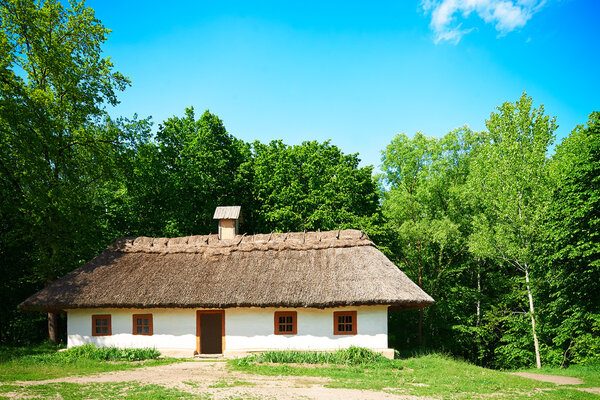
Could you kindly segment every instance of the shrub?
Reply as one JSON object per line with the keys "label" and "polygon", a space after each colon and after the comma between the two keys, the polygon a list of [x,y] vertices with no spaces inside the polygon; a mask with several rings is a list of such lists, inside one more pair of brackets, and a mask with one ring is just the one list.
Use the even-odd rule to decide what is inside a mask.
{"label": "shrub", "polygon": [[160,352],[153,348],[122,348],[124,349],[113,347],[97,347],[93,344],[87,344],[80,346],[72,347],[61,354],[67,359],[87,359],[107,361],[139,361],[149,359],[155,359],[160,356]]}
{"label": "shrub", "polygon": [[346,349],[341,349],[334,352],[306,351],[270,351],[259,354],[248,356],[237,361],[241,365],[246,365],[252,362],[291,363],[324,364],[359,365],[361,366],[376,363],[388,363],[390,360],[375,352],[369,349],[352,346]]}

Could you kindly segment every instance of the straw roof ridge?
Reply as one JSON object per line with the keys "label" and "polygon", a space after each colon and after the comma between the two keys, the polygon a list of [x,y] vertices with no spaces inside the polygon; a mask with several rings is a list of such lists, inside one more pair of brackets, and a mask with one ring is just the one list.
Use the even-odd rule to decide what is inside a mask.
{"label": "straw roof ridge", "polygon": [[297,232],[245,235],[237,235],[234,239],[226,240],[220,240],[216,234],[190,236],[173,238],[131,237],[120,238],[110,246],[108,250],[126,253],[157,253],[164,254],[187,253],[201,253],[214,256],[229,254],[235,252],[297,250],[311,250],[363,246],[374,246],[374,244],[363,231],[348,229],[341,230],[318,232]]}

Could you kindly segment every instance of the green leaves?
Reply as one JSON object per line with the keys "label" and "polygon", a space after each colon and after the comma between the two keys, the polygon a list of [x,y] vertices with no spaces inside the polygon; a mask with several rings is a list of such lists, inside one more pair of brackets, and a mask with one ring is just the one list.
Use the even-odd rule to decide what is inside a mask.
{"label": "green leaves", "polygon": [[253,192],[256,208],[253,215],[257,232],[274,230],[279,231],[330,230],[340,227],[361,229],[370,225],[379,218],[377,187],[372,177],[372,167],[358,168],[358,155],[345,155],[336,147],[329,143],[307,142],[294,146],[288,146],[279,141],[274,141],[267,145],[256,142],[252,145]]}
{"label": "green leaves", "polygon": [[122,235],[179,236],[215,232],[216,225],[212,218],[215,206],[239,204],[245,206],[249,200],[244,195],[249,191],[243,167],[249,153],[246,145],[228,133],[220,119],[207,111],[197,120],[193,108],[188,108],[183,117],[172,117],[162,123],[153,142],[141,144],[131,158],[131,172],[123,177],[123,188],[125,195],[122,212],[125,217],[116,222]]}
{"label": "green leaves", "polygon": [[[428,138],[419,132],[412,138],[399,134],[383,153],[383,211],[394,234],[393,256],[415,281],[420,281],[437,302],[425,312],[425,339],[431,345],[454,349],[453,353],[479,359],[483,363],[500,367],[529,365],[537,351],[546,362],[556,363],[594,359],[595,343],[594,319],[600,312],[600,248],[598,244],[600,222],[600,152],[599,113],[593,113],[587,128],[580,127],[558,147],[552,161],[547,153],[554,141],[555,119],[545,115],[543,106],[535,109],[531,98],[524,94],[515,102],[502,104],[486,123],[488,132],[476,133],[464,128],[451,132],[440,139]],[[392,319],[392,324],[417,326],[417,322],[408,315]],[[537,312],[537,332],[533,330],[533,309]],[[403,329],[396,338],[408,335]],[[537,335],[540,343],[533,346]]]}
{"label": "green leaves", "polygon": [[595,112],[590,115],[587,127],[579,126],[558,146],[550,167],[553,174],[554,186],[550,203],[542,225],[544,245],[537,249],[538,258],[548,266],[542,288],[548,299],[545,309],[548,322],[552,327],[553,342],[564,356],[563,362],[586,363],[599,359],[598,347],[600,302],[600,113]]}
{"label": "green leaves", "polygon": [[183,117],[172,117],[160,125],[155,141],[142,146],[132,160],[132,173],[124,177],[127,200],[125,205],[127,218],[120,223],[124,234],[137,235],[175,236],[216,232],[216,222],[211,218],[217,205],[242,205],[242,221],[241,232],[264,233],[274,231],[332,230],[339,227],[363,229],[378,235],[381,218],[377,185],[372,177],[372,167],[359,168],[357,155],[346,155],[330,143],[306,142],[300,145],[289,146],[280,141],[246,144],[229,134],[219,118],[207,111],[198,120],[190,107]]}
{"label": "green leaves", "polygon": [[[9,253],[21,253],[21,259],[7,267],[19,271],[29,286],[39,286],[62,275],[90,257],[105,245],[101,222],[106,205],[102,204],[97,193],[104,184],[115,177],[115,167],[137,139],[126,135],[105,117],[105,106],[117,104],[116,93],[129,85],[128,79],[114,70],[111,61],[103,56],[101,48],[109,32],[94,16],[94,11],[75,1],[66,7],[56,1],[7,0],[0,3],[0,218],[12,221],[14,225],[0,229],[0,246]],[[9,303],[13,308],[19,299],[11,298]]]}
{"label": "green leaves", "polygon": [[111,173],[115,155],[121,151],[125,141],[109,122],[103,127],[95,127],[104,113],[104,104],[116,104],[116,91],[122,90],[128,83],[127,79],[113,71],[110,61],[101,57],[101,46],[109,32],[94,17],[94,11],[80,3],[73,3],[67,9],[55,1],[39,3],[22,0],[1,2],[0,45],[4,51],[0,67],[0,169],[8,195],[21,200],[18,212],[22,213],[40,250],[40,272],[45,280],[54,278],[73,265],[73,256],[65,253],[65,242],[73,244],[79,239],[81,226],[89,226],[90,190],[93,183]]}
{"label": "green leaves", "polygon": [[487,255],[500,257],[512,262],[516,260],[526,261],[530,258],[531,242],[538,233],[536,228],[548,202],[550,191],[547,152],[554,140],[555,120],[543,115],[543,105],[538,109],[532,109],[532,99],[523,94],[517,103],[504,103],[490,118],[486,123],[489,131],[489,140],[482,146],[472,164],[469,179],[470,192],[484,210],[486,217],[492,224],[477,227],[479,231],[488,233],[487,238],[495,249]]}

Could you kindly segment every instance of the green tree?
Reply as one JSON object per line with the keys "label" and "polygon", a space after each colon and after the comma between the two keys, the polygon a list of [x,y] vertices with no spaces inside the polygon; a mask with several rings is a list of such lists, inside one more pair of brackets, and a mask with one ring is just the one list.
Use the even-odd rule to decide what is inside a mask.
{"label": "green tree", "polygon": [[377,185],[372,176],[372,166],[358,167],[359,161],[357,154],[348,155],[341,152],[339,148],[329,143],[305,142],[300,145],[289,146],[280,141],[274,141],[266,145],[256,141],[252,146],[252,155],[251,166],[246,167],[252,171],[252,197],[255,205],[250,216],[253,223],[252,228],[257,232],[318,230],[329,230],[347,227],[365,230],[377,234],[377,225],[381,220]]}
{"label": "green tree", "polygon": [[227,132],[223,123],[217,116],[206,111],[197,119],[192,108],[187,108],[183,117],[171,117],[161,124],[153,141],[140,144],[128,167],[129,173],[124,178],[121,216],[114,220],[120,231],[127,235],[178,236],[215,232],[216,224],[212,218],[216,205],[242,205],[244,214],[249,208],[249,179],[242,165],[251,157],[248,146]]}
{"label": "green tree", "polygon": [[[77,265],[91,245],[86,240],[86,229],[95,227],[93,214],[90,210],[95,184],[113,171],[113,156],[125,143],[118,129],[97,129],[96,125],[105,114],[104,106],[117,104],[116,92],[125,89],[129,80],[114,70],[110,59],[102,57],[101,47],[110,32],[94,16],[93,10],[78,2],[73,2],[66,8],[56,1],[2,0],[0,4],[0,168],[3,192],[11,204],[8,208],[18,214],[20,234],[15,232],[5,240],[28,242],[35,248],[27,250],[36,265],[33,279],[49,282]],[[48,322],[50,339],[56,342],[55,315],[49,314]]]}
{"label": "green tree", "polygon": [[[480,143],[480,135],[465,127],[451,132],[439,139],[429,138],[418,132],[411,139],[401,134],[396,136],[383,153],[384,183],[390,186],[383,199],[383,212],[392,225],[397,237],[397,246],[393,257],[406,268],[408,273],[422,287],[436,299],[436,304],[426,311],[429,321],[428,332],[431,339],[452,334],[449,330],[454,326],[465,325],[460,316],[466,316],[469,308],[475,309],[476,295],[465,280],[471,262],[465,254],[469,225],[465,218],[471,214],[463,197],[464,187],[469,171],[470,152]],[[420,309],[418,324],[418,342],[422,343],[425,311]],[[454,296],[462,293],[460,300]],[[471,306],[464,304],[472,300]]]}
{"label": "green tree", "polygon": [[471,194],[483,211],[474,217],[474,232],[470,239],[470,249],[476,256],[496,258],[513,266],[524,275],[528,301],[536,363],[537,367],[541,368],[540,350],[536,329],[536,320],[531,278],[531,272],[535,264],[535,251],[540,239],[540,224],[549,204],[550,192],[547,151],[554,141],[554,132],[557,126],[554,119],[545,115],[543,106],[537,109],[532,108],[532,99],[524,93],[516,103],[505,102],[486,122],[489,133],[489,141],[482,145],[472,163],[469,177]]}
{"label": "green tree", "polygon": [[550,266],[547,272],[545,294],[548,300],[545,309],[554,344],[560,351],[561,364],[568,362],[582,363],[600,360],[600,112],[595,112],[590,115],[587,127],[579,126],[558,146],[552,161],[556,182],[543,231],[545,235],[545,245],[541,252],[540,260]]}

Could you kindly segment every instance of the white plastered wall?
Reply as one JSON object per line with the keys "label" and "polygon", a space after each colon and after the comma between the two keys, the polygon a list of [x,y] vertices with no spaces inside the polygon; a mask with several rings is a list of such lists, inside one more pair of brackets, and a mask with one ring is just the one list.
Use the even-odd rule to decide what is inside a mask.
{"label": "white plastered wall", "polygon": [[[355,346],[380,349],[387,348],[387,306],[363,306],[359,307],[351,307],[320,309],[302,308],[238,308],[226,310],[226,351],[247,350],[282,349],[313,350],[330,350]],[[334,311],[357,311],[357,335],[333,335],[333,315]],[[297,311],[297,335],[274,335],[274,311]]]}
{"label": "white plastered wall", "polygon": [[[141,348],[146,347],[182,349],[196,349],[196,309],[145,309],[141,310],[131,309],[76,309],[67,311],[67,346],[71,347],[93,342],[98,346],[112,346],[124,348]],[[153,314],[153,336],[132,335],[133,324],[132,314]],[[92,336],[92,316],[98,314],[111,314],[112,336]]]}
{"label": "white plastered wall", "polygon": [[[387,306],[360,306],[322,309],[304,308],[225,308],[225,351],[247,351],[273,349],[322,350],[330,350],[348,347],[352,345],[376,349],[387,348]],[[153,347],[161,349],[187,349],[194,350],[196,346],[196,309],[75,309],[67,311],[67,325],[68,347],[91,343],[101,346],[132,347]],[[333,335],[333,315],[334,311],[357,311],[357,335]],[[274,335],[274,311],[297,311],[297,335]],[[153,336],[132,335],[132,314],[153,314]],[[92,316],[98,314],[111,314],[112,336],[92,336]]]}

